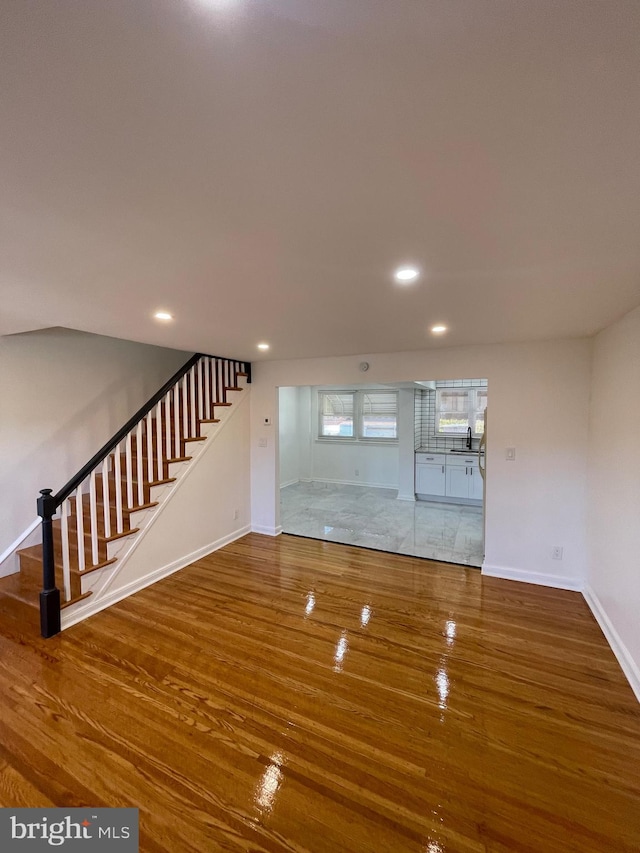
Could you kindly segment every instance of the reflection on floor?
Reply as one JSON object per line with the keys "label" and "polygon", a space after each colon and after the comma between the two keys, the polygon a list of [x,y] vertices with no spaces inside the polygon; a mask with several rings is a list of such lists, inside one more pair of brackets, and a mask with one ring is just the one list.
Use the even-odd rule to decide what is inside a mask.
{"label": "reflection on floor", "polygon": [[311,482],[301,482],[281,489],[281,521],[284,532],[341,543],[481,567],[483,558],[481,507],[422,501],[398,501],[396,490]]}

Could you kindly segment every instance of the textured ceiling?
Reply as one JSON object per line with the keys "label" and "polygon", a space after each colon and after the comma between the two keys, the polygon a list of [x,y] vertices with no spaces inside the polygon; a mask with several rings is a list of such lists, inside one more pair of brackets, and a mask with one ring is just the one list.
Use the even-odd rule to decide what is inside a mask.
{"label": "textured ceiling", "polygon": [[[640,2],[554,0],[151,0],[34,0],[2,3],[0,34],[1,128],[0,334],[56,325],[157,344],[247,358],[279,358],[378,352],[592,334],[640,303],[640,48]],[[391,282],[395,265],[412,260],[425,271],[418,285],[401,288]],[[150,317],[160,306],[175,313],[175,323],[161,326]],[[449,325],[448,335],[436,340],[428,332],[436,321]],[[255,352],[260,339],[272,343],[266,357]]]}

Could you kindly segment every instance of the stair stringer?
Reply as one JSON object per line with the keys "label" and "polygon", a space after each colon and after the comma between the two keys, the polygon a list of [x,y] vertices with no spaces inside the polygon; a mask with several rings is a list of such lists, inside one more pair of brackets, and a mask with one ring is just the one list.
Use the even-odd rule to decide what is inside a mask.
{"label": "stair stringer", "polygon": [[[83,592],[92,592],[91,596],[64,610],[61,615],[62,629],[77,623],[146,587],[250,532],[250,421],[249,390],[227,393],[234,405],[220,412],[220,424],[202,424],[202,434],[207,436],[206,441],[195,443],[191,462],[172,463],[172,476],[177,476],[176,483],[156,487],[162,495],[153,495],[153,500],[161,500],[158,506],[135,514],[135,524],[141,528],[130,543],[124,540],[113,566],[83,577]],[[238,519],[233,518],[237,508]]]}

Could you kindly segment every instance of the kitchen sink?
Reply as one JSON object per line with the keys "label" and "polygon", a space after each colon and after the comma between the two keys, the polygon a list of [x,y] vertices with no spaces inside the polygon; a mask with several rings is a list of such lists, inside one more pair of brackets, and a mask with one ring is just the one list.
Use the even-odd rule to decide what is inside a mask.
{"label": "kitchen sink", "polygon": [[450,449],[449,451],[450,453],[459,454],[477,454],[477,449],[471,449],[473,450],[465,449]]}

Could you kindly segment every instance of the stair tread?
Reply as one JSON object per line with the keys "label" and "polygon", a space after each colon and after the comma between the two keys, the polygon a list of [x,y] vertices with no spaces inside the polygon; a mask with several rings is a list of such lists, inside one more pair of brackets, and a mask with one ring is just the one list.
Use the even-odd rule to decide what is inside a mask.
{"label": "stair tread", "polygon": [[[39,597],[42,586],[30,578],[25,578],[21,573],[17,573],[4,578],[0,578],[0,599],[5,596],[18,602],[37,612],[39,611]],[[91,591],[73,598],[66,602],[61,602],[61,610],[91,595]],[[61,596],[63,595],[61,588]]]}
{"label": "stair tread", "polygon": [[40,590],[35,583],[26,578],[20,572],[0,579],[0,593],[23,603],[30,607],[39,609],[39,594]]}
{"label": "stair tread", "polygon": [[95,565],[88,566],[82,571],[71,567],[71,573],[77,576],[81,577],[108,566],[113,564],[118,560],[114,557]]}
{"label": "stair tread", "polygon": [[152,508],[158,505],[158,501],[154,501],[152,502],[148,502],[144,504],[132,507],[126,510],[125,511],[123,507],[123,513],[126,512],[129,514],[139,511],[147,509]]}
{"label": "stair tread", "polygon": [[105,540],[107,543],[119,540],[133,534],[137,533],[140,529],[139,526],[128,530],[125,530],[121,533],[113,533],[109,538],[108,536]]}

